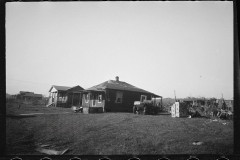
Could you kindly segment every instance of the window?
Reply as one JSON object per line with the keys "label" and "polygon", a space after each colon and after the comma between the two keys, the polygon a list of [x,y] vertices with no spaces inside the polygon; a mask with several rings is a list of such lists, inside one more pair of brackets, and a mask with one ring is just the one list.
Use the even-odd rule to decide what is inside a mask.
{"label": "window", "polygon": [[116,94],[116,98],[115,103],[122,103],[123,92],[117,91]]}
{"label": "window", "polygon": [[147,96],[145,95],[141,95],[140,100],[142,102],[145,100],[147,100]]}
{"label": "window", "polygon": [[85,94],[85,102],[88,103],[89,99],[89,94]]}
{"label": "window", "polygon": [[100,93],[98,96],[98,103],[101,103],[102,101],[102,95]]}

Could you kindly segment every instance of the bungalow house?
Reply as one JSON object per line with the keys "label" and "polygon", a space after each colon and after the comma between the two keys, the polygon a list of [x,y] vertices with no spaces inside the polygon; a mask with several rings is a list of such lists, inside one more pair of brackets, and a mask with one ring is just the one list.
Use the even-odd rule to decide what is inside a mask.
{"label": "bungalow house", "polygon": [[43,96],[41,95],[43,94],[37,94],[25,93],[27,94],[23,95],[23,99],[26,100],[41,100]]}
{"label": "bungalow house", "polygon": [[20,95],[23,100],[41,100],[43,96],[41,95],[43,94],[34,94],[34,92],[22,91],[20,91]]}
{"label": "bungalow house", "polygon": [[145,90],[136,87],[132,85],[122,81],[119,81],[119,77],[116,77],[116,80],[109,80],[97,85],[82,91],[82,103],[83,111],[84,113],[88,113],[115,112],[132,112],[134,103],[134,101],[138,101],[149,100],[154,97],[161,97]]}
{"label": "bungalow house", "polygon": [[34,92],[24,91],[20,91],[20,93],[19,91],[20,95],[25,95],[26,93],[33,94],[34,94]]}
{"label": "bungalow house", "polygon": [[49,90],[49,100],[47,106],[64,107],[71,107],[73,105],[77,105],[81,106],[81,95],[80,91],[84,89],[78,85],[73,87],[61,86],[53,85]]}

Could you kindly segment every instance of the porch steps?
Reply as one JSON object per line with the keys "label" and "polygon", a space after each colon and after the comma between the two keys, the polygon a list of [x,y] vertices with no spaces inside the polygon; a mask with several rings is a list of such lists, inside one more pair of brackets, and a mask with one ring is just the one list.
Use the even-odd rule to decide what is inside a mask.
{"label": "porch steps", "polygon": [[53,102],[48,104],[45,106],[48,107],[54,104]]}

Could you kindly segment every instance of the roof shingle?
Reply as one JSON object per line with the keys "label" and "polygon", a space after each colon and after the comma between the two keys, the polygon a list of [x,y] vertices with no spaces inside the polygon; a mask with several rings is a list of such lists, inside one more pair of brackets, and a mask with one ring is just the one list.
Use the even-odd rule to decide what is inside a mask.
{"label": "roof shingle", "polygon": [[85,90],[92,90],[92,91],[96,90],[96,91],[108,89],[126,90],[128,91],[141,92],[145,93],[154,94],[152,93],[147,91],[140,88],[134,86],[125,82],[121,81],[109,80],[110,81],[106,81],[98,85],[96,85]]}

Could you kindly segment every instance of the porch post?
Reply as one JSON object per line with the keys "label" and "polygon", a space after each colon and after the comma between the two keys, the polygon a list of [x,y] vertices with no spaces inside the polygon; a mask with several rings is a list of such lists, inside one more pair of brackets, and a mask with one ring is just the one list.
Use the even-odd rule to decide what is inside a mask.
{"label": "porch post", "polygon": [[89,94],[89,112],[90,114],[90,109],[91,97],[91,92],[87,93]]}
{"label": "porch post", "polygon": [[[102,98],[102,103],[103,101],[104,102],[103,106],[103,112],[105,113],[106,112],[105,108],[107,96],[106,91],[105,89],[105,92],[102,92],[106,94],[104,95],[103,93]],[[104,97],[104,101],[103,100],[103,96]]]}
{"label": "porch post", "polygon": [[58,95],[58,90],[56,93],[56,107],[57,107]]}

